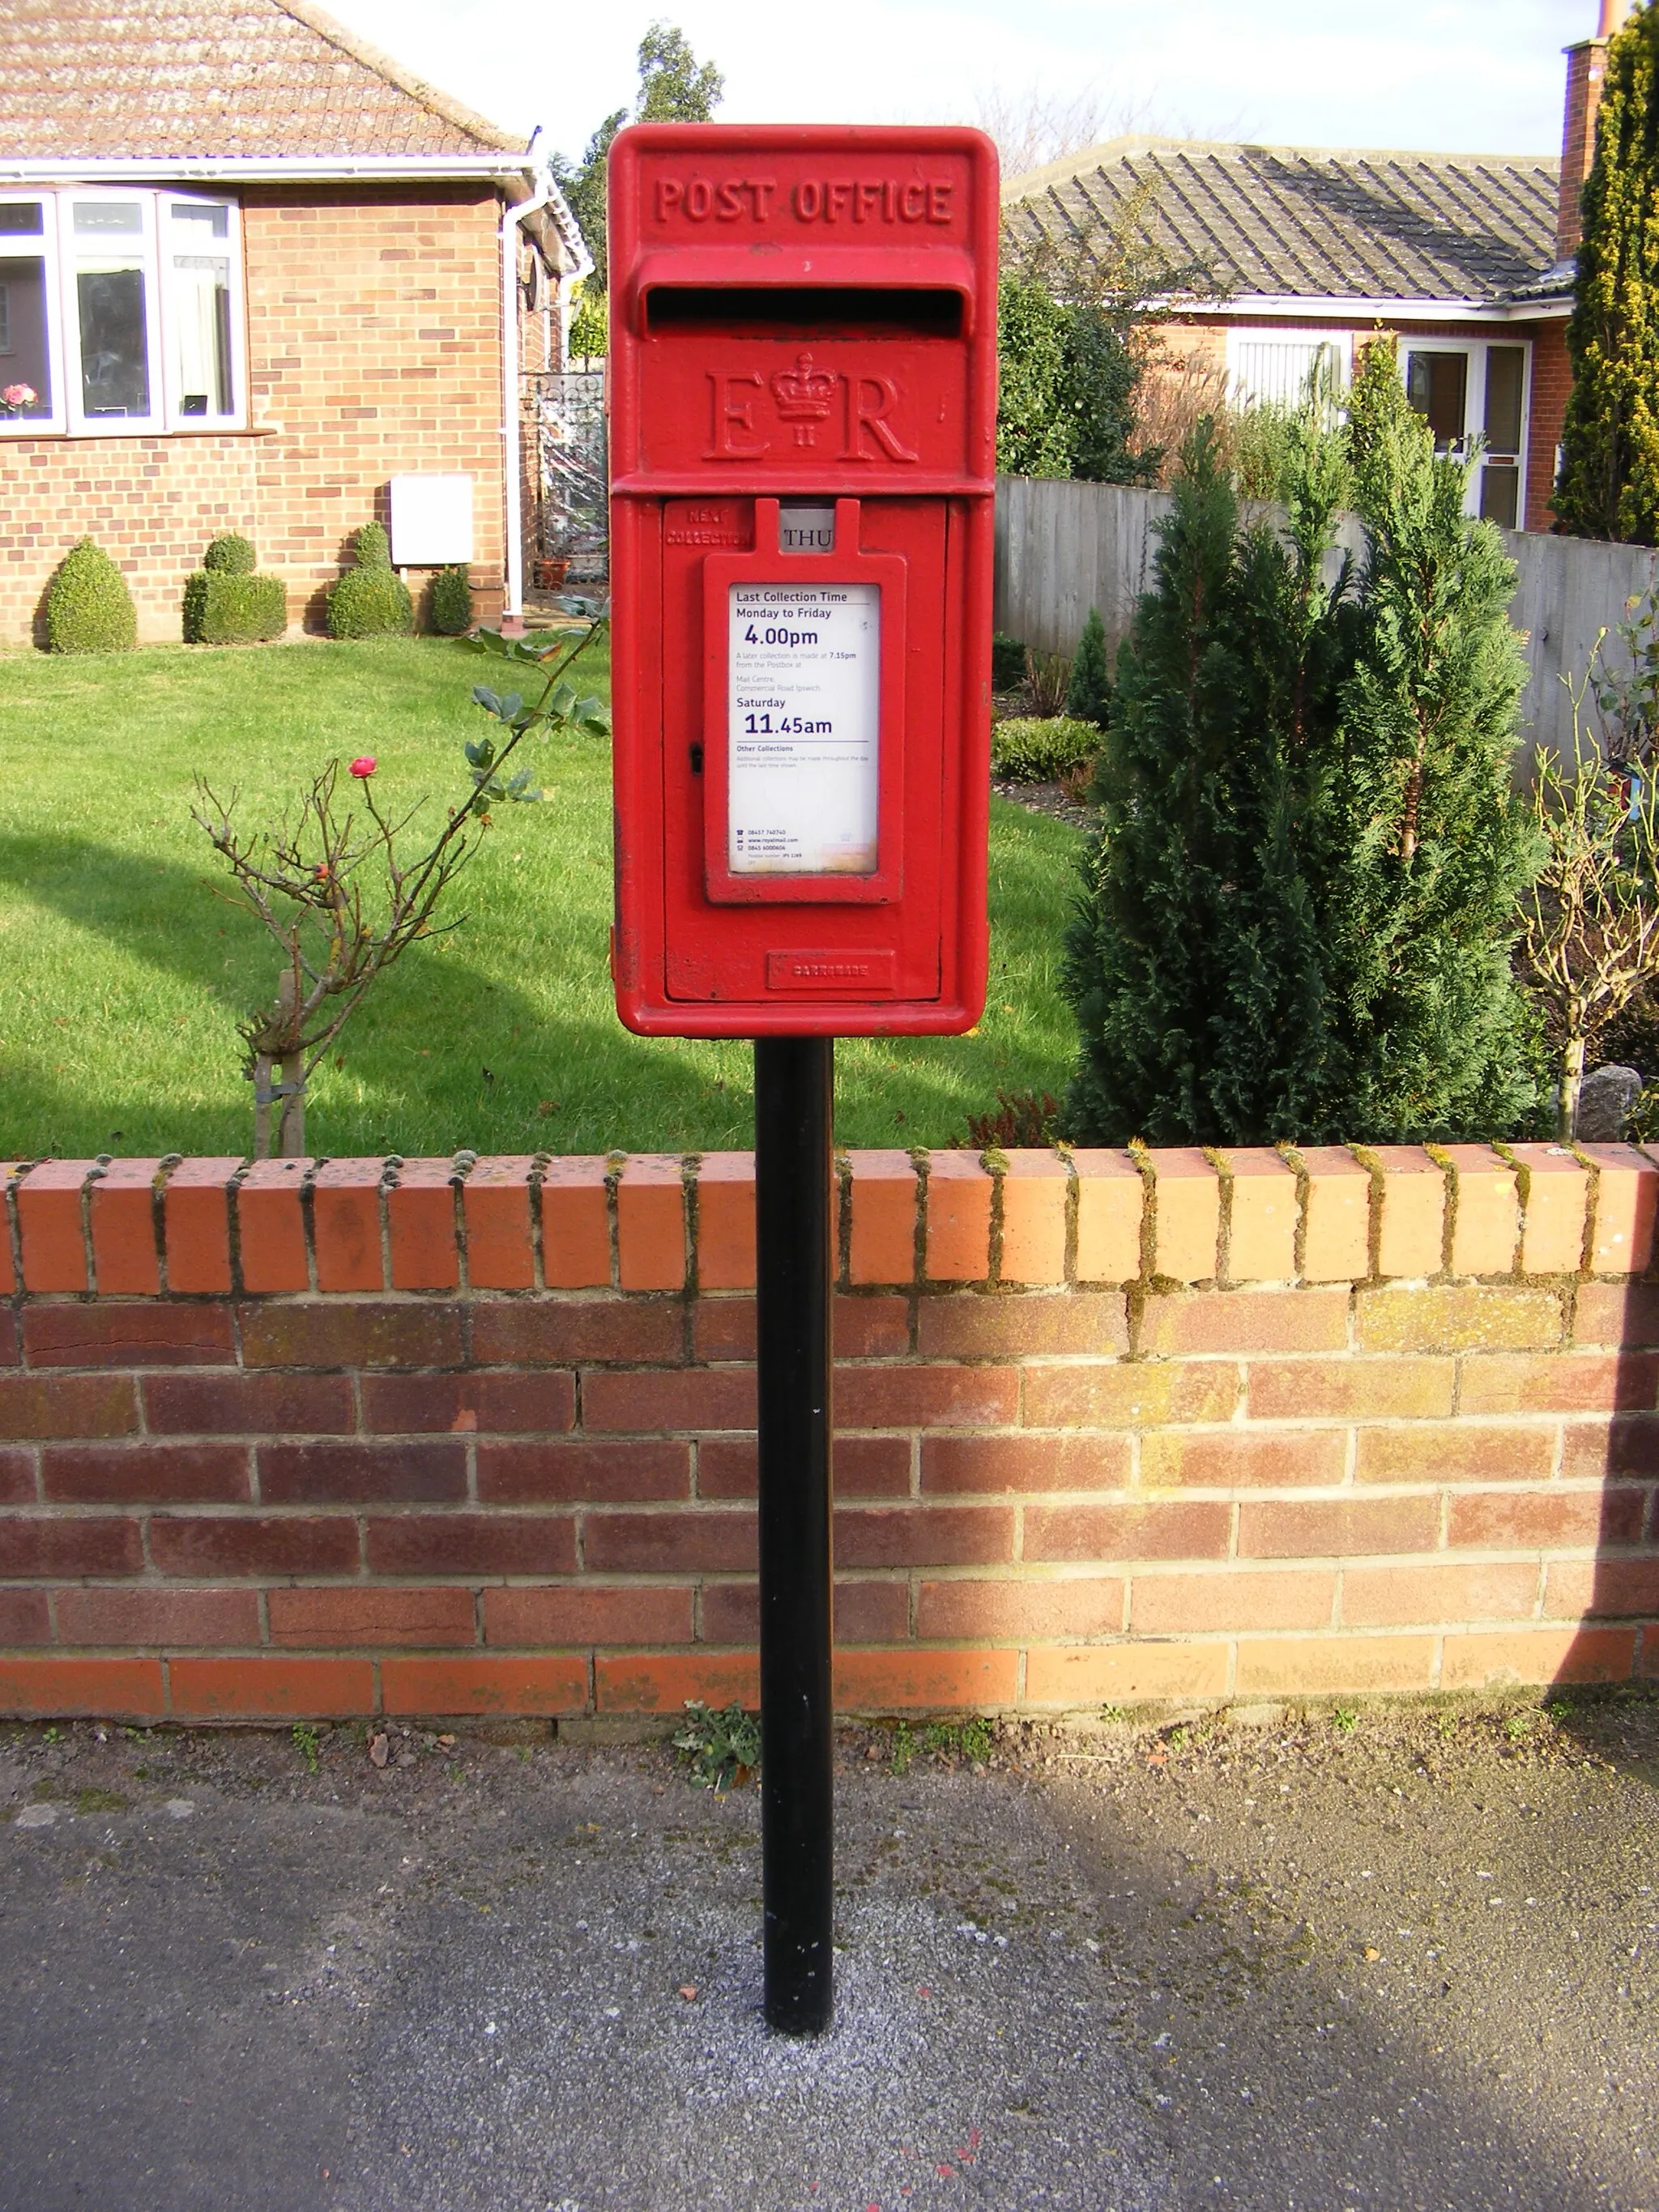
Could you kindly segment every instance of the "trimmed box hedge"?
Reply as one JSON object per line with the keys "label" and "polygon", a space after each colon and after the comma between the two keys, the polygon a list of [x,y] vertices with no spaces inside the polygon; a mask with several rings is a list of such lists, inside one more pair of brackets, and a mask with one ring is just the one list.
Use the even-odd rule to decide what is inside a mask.
{"label": "trimmed box hedge", "polygon": [[131,649],[137,642],[137,614],[126,581],[117,564],[89,536],[80,540],[64,558],[48,590],[46,611],[49,650],[61,653],[94,653]]}

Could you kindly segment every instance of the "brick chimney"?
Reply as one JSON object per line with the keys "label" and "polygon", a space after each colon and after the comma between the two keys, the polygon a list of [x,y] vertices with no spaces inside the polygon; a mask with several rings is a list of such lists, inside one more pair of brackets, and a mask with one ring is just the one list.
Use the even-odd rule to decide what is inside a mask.
{"label": "brick chimney", "polygon": [[1568,71],[1558,210],[1556,250],[1558,259],[1565,260],[1575,255],[1582,236],[1580,196],[1595,154],[1596,117],[1602,91],[1607,43],[1622,27],[1629,11],[1630,0],[1601,0],[1600,22],[1595,37],[1567,49]]}

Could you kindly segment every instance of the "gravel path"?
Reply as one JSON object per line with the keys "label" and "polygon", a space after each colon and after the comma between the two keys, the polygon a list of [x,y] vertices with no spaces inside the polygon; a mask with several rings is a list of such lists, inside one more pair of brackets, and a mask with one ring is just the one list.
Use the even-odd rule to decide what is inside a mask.
{"label": "gravel path", "polygon": [[1224,2204],[1275,2212],[1659,2210],[1649,2137],[1657,2123],[1659,1704],[1603,1698],[1443,1712],[1396,1707],[1000,1735],[988,1760],[879,1730],[844,1735],[838,1784],[838,2018],[818,2044],[774,2039],[759,2021],[757,1799],[696,1791],[665,1748],[550,1742],[546,1730],[389,1734],[381,1769],[359,1729],[323,1732],[314,1751],[285,1734],[17,1729],[0,1742],[0,2209],[190,2212],[1130,2212]]}

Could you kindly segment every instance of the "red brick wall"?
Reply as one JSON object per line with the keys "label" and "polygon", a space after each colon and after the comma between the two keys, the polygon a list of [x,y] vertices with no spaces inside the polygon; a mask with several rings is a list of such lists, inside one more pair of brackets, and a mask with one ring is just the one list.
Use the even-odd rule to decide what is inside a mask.
{"label": "red brick wall", "polygon": [[38,642],[40,600],[58,561],[79,536],[93,534],[125,570],[137,607],[141,640],[178,640],[183,580],[213,535],[234,529],[255,540],[262,569],[286,580],[291,626],[321,627],[324,591],[346,562],[349,536],[364,520],[386,518],[384,485],[397,472],[469,472],[475,477],[475,580],[484,613],[499,612],[503,559],[499,198],[485,186],[423,186],[416,198],[392,187],[249,188],[243,199],[252,432],[143,438],[0,439],[0,643]]}
{"label": "red brick wall", "polygon": [[[849,1709],[979,1707],[1041,1713],[1156,1698],[1229,1698],[1659,1675],[1659,1284],[1651,1274],[1659,1165],[1628,1147],[1446,1151],[1019,1155],[852,1154],[842,1175],[836,1418],[838,1696]],[[206,1718],[370,1712],[652,1713],[755,1694],[753,1170],[733,1157],[405,1163],[68,1162],[7,1170],[0,1292],[0,1710]]]}
{"label": "red brick wall", "polygon": [[1558,207],[1556,257],[1563,259],[1575,253],[1582,239],[1581,192],[1594,160],[1596,120],[1604,85],[1607,41],[1592,39],[1567,49],[1568,70],[1563,130],[1563,146]]}
{"label": "red brick wall", "polygon": [[1538,324],[1530,332],[1534,338],[1526,495],[1528,528],[1547,531],[1555,522],[1553,504],[1557,451],[1561,441],[1572,378],[1566,343],[1566,325],[1564,319]]}

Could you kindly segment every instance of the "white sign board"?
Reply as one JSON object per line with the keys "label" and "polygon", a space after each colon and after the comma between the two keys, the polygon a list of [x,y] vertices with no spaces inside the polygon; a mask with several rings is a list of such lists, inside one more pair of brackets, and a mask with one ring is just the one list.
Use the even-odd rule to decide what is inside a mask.
{"label": "white sign board", "polygon": [[729,592],[728,866],[732,875],[872,873],[877,867],[879,739],[880,587],[873,584],[734,583]]}
{"label": "white sign board", "polygon": [[398,567],[433,567],[470,562],[473,560],[473,480],[471,475],[404,475],[390,479],[390,529],[392,563]]}

